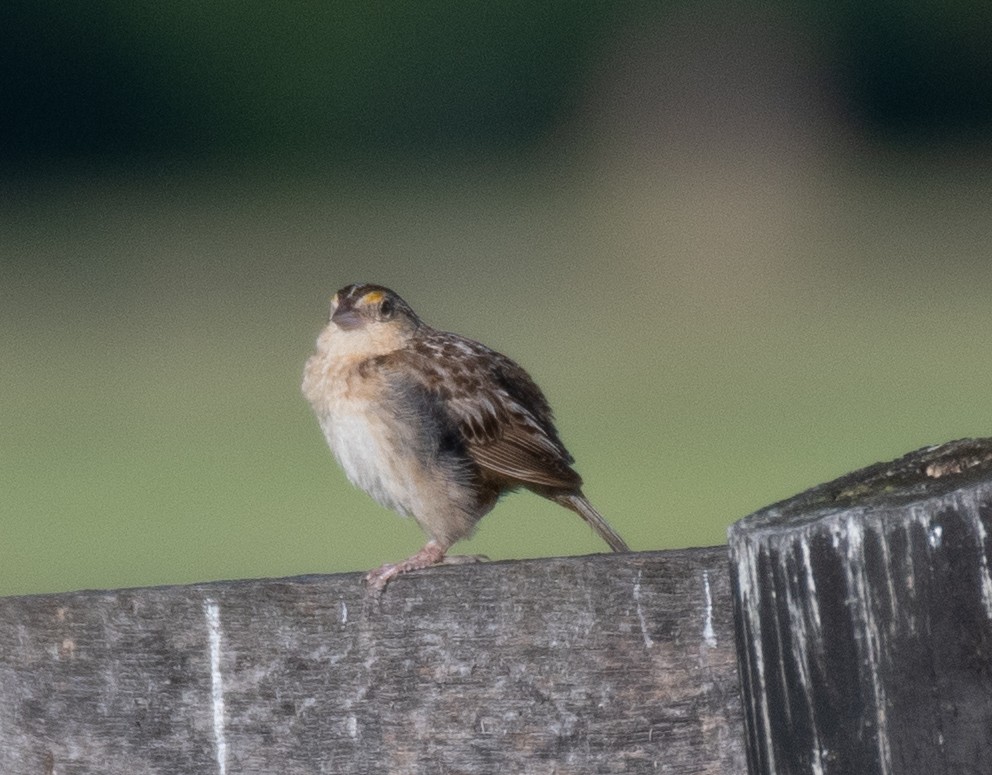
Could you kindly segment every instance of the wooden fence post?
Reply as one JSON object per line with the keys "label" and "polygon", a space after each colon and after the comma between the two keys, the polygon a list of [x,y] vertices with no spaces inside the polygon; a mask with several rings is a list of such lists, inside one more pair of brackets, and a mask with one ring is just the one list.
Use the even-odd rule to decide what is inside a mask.
{"label": "wooden fence post", "polygon": [[992,440],[965,440],[918,451],[896,461],[867,468],[763,510],[737,523],[730,531],[732,579],[751,774],[954,775],[992,771]]}
{"label": "wooden fence post", "polygon": [[726,546],[711,549],[567,558],[444,567],[410,574],[392,582],[379,602],[367,594],[358,574],[0,599],[0,773],[6,775],[250,773],[254,775],[497,773],[736,775],[744,771],[744,738],[733,633]]}

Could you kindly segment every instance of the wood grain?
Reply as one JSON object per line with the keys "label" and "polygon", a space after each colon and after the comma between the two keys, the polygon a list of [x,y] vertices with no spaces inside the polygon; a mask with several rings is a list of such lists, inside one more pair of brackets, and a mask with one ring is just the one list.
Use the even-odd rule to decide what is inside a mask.
{"label": "wood grain", "polygon": [[745,770],[743,724],[733,637],[726,547],[708,549],[452,566],[415,573],[393,582],[379,601],[369,595],[356,574],[0,599],[0,771],[6,775],[178,773],[652,773],[737,775]]}
{"label": "wood grain", "polygon": [[898,460],[869,467],[758,512],[730,529],[730,542],[751,773],[884,774],[928,775],[992,773],[992,439],[960,441],[920,450]]}

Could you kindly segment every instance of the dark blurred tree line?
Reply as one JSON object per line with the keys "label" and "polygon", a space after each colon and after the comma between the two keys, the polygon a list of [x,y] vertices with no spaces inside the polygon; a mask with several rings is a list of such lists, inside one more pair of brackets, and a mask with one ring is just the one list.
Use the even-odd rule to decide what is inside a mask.
{"label": "dark blurred tree line", "polygon": [[[460,0],[315,0],[288,3],[173,0],[163,3],[6,0],[0,12],[0,146],[5,162],[28,165],[74,159],[109,160],[158,155],[189,158],[258,157],[317,152],[332,158],[385,153],[427,153],[490,148],[525,148],[539,140],[572,108],[606,45],[622,46],[624,33],[641,25],[665,25],[666,3],[615,4],[600,0],[535,0],[494,3]],[[971,0],[848,3],[781,5],[801,16],[824,46],[824,62],[854,118],[865,131],[887,136],[931,138],[945,134],[985,132],[992,126],[992,4]],[[699,12],[720,14],[720,3],[706,3]]]}

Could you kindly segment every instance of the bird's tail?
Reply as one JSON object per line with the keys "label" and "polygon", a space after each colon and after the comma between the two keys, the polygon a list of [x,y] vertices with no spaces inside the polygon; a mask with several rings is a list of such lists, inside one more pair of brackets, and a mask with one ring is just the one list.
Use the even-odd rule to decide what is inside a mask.
{"label": "bird's tail", "polygon": [[610,547],[615,552],[630,552],[628,545],[581,493],[576,494],[556,495],[553,499],[561,505],[579,514]]}

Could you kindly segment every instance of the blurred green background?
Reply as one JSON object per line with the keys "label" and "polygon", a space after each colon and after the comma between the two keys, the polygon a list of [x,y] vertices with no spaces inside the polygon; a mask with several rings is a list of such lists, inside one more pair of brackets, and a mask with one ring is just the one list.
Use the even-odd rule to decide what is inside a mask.
{"label": "blurred green background", "polygon": [[[992,5],[976,3],[678,3],[534,2],[68,3],[12,0],[0,12],[6,40],[0,63],[0,595],[364,569],[411,554],[424,541],[418,530],[348,486],[299,392],[300,375],[335,289],[354,280],[390,284],[432,324],[482,340],[522,362],[548,394],[592,500],[637,550],[723,543],[727,524],[755,509],[865,464],[954,437],[988,435],[992,280]],[[511,495],[458,550],[500,558],[593,552],[604,548],[575,516],[530,494]]]}

